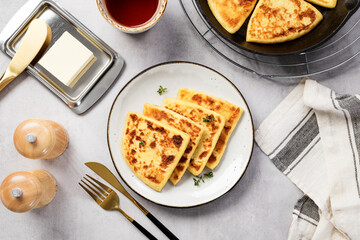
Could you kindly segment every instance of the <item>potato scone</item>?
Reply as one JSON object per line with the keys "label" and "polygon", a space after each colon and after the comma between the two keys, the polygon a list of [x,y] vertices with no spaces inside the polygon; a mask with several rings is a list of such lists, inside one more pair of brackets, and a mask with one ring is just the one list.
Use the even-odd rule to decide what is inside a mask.
{"label": "potato scone", "polygon": [[259,0],[259,1],[250,19],[247,30],[246,41],[251,42],[263,43],[268,44],[279,43],[292,40],[301,37],[313,29],[323,18],[322,14],[313,6],[303,0]]}
{"label": "potato scone", "polygon": [[252,11],[255,6],[257,0],[208,0],[208,4],[213,14],[217,20],[225,30],[232,34],[238,31]]}
{"label": "potato scone", "polygon": [[321,6],[327,8],[335,8],[337,3],[337,0],[306,0],[309,2],[313,3],[313,4]]}
{"label": "potato scone", "polygon": [[180,114],[205,127],[205,130],[201,144],[199,144],[194,153],[190,162],[188,169],[192,174],[197,175],[201,173],[205,166],[214,149],[222,131],[224,127],[225,123],[225,117],[215,112],[203,107],[196,104],[185,101],[179,99],[171,98],[164,98],[164,107]]}
{"label": "potato scone", "polygon": [[127,116],[122,142],[122,154],[127,164],[135,174],[138,177],[146,184],[157,191],[161,191],[187,148],[190,138],[187,134],[177,129],[150,118],[138,113],[133,112],[129,112]]}
{"label": "potato scone", "polygon": [[178,129],[186,133],[190,136],[190,140],[184,154],[181,158],[179,162],[173,172],[169,180],[175,185],[179,182],[189,165],[191,158],[197,147],[199,143],[204,132],[204,127],[185,117],[175,112],[159,106],[150,104],[145,104],[144,106],[143,113],[144,115],[155,119],[156,120],[169,125]]}
{"label": "potato scone", "polygon": [[187,89],[179,89],[177,98],[183,100],[191,102],[199,105],[209,109],[218,113],[225,117],[226,122],[214,150],[207,163],[207,168],[214,169],[219,163],[223,155],[227,145],[229,139],[239,120],[243,113],[243,109],[227,101],[217,97],[215,97],[205,93],[193,90]]}

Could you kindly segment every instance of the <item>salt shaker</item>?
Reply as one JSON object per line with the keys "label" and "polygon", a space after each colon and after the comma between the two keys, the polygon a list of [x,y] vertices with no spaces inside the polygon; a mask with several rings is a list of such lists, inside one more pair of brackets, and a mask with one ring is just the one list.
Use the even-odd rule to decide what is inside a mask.
{"label": "salt shaker", "polygon": [[68,145],[68,135],[65,129],[59,124],[53,121],[48,120],[36,119],[29,119],[22,122],[15,130],[13,138],[14,144],[18,152],[27,158],[34,159],[41,159],[39,158],[48,159],[55,158],[61,155],[66,149]]}
{"label": "salt shaker", "polygon": [[35,169],[37,170],[21,171],[15,172],[6,177],[2,183],[0,187],[0,199],[6,208],[14,212],[23,213],[31,210],[35,208],[39,208],[44,206],[51,202],[54,198],[56,194],[57,188],[56,181],[54,177],[48,172],[40,169]]}

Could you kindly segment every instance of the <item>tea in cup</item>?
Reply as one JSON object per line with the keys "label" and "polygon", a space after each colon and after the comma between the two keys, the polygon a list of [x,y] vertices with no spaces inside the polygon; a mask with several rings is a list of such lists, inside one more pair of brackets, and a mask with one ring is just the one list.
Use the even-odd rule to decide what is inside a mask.
{"label": "tea in cup", "polygon": [[102,0],[97,0],[97,5],[102,16],[112,25],[118,29],[125,32],[130,33],[138,33],[143,32],[149,29],[155,25],[159,20],[163,14],[165,10],[167,4],[167,0]]}

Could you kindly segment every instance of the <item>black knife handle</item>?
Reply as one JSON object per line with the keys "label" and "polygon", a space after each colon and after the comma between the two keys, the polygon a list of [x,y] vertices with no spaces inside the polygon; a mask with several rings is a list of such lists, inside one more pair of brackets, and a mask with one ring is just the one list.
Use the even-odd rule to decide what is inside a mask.
{"label": "black knife handle", "polygon": [[156,218],[149,212],[146,216],[163,232],[170,240],[180,240],[168,229]]}
{"label": "black knife handle", "polygon": [[134,220],[133,219],[132,223],[135,227],[139,229],[148,239],[153,240],[157,240],[157,238],[155,237],[143,227],[137,222]]}

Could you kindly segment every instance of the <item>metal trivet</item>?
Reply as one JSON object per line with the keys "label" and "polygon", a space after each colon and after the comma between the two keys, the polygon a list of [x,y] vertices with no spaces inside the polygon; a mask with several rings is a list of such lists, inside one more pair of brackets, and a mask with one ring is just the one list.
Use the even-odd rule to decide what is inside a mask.
{"label": "metal trivet", "polygon": [[300,53],[296,53],[279,56],[271,55],[265,55],[251,52],[240,48],[230,43],[217,33],[206,21],[199,10],[195,0],[179,0],[188,18],[197,31],[216,52],[232,63],[241,68],[265,78],[295,78],[309,76],[330,71],[348,62],[357,56],[360,51],[360,29],[359,25],[360,19],[360,11],[356,11],[337,33],[324,43],[317,47]]}

